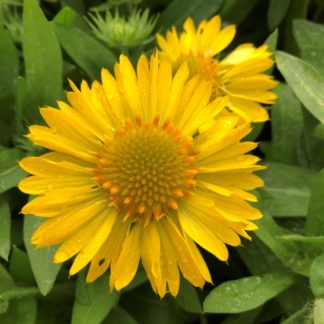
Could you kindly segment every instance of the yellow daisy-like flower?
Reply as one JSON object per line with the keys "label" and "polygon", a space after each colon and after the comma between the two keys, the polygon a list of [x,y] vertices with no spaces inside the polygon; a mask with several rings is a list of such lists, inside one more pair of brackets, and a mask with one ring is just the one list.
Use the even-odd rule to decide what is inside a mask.
{"label": "yellow daisy-like flower", "polygon": [[38,157],[27,157],[20,162],[21,167],[33,175],[19,182],[20,191],[38,196],[24,206],[21,212],[46,218],[45,222],[35,231],[31,240],[38,248],[56,244],[60,245],[54,257],[57,264],[76,256],[69,273],[73,275],[90,263],[86,281],[92,282],[110,268],[110,287],[119,290],[128,285],[135,275],[140,259],[155,292],[162,297],[168,292],[175,296],[179,289],[179,270],[194,286],[202,287],[206,281],[211,282],[209,271],[195,243],[224,261],[229,257],[226,245],[239,246],[241,237],[250,238],[246,231],[258,228],[251,221],[261,217],[260,212],[245,201],[256,201],[256,197],[247,191],[263,185],[262,179],[251,173],[264,167],[255,164],[260,160],[253,155],[245,154],[257,146],[252,142],[239,142],[251,130],[248,124],[242,125],[236,115],[222,114],[226,98],[218,98],[210,103],[211,83],[196,76],[189,79],[188,67],[184,63],[173,76],[171,61],[153,55],[149,63],[144,55],[139,59],[136,73],[127,57],[123,56],[115,67],[115,78],[108,70],[102,69],[102,83],[94,82],[91,87],[83,80],[80,90],[72,83],[73,91],[66,93],[70,104],[58,102],[59,109],[48,107],[40,110],[48,126],[31,126],[27,137],[34,143],[53,151]]}
{"label": "yellow daisy-like flower", "polygon": [[275,94],[269,90],[275,87],[277,83],[268,75],[261,73],[269,69],[273,64],[273,60],[266,44],[256,48],[251,44],[244,44],[237,47],[234,51],[227,55],[224,59],[218,60],[215,56],[225,49],[231,42],[235,35],[236,30],[234,24],[221,29],[221,20],[218,15],[208,21],[204,20],[200,23],[197,30],[192,19],[188,17],[183,26],[184,31],[179,36],[174,26],[164,37],[158,34],[156,39],[161,50],[160,54],[169,58],[173,62],[173,66],[176,70],[184,61],[188,63],[191,75],[199,74],[213,83],[213,96],[221,96],[225,95],[229,97],[227,106],[234,112],[243,118],[246,122],[262,122],[268,120],[268,113],[260,104],[272,104],[276,98]]}

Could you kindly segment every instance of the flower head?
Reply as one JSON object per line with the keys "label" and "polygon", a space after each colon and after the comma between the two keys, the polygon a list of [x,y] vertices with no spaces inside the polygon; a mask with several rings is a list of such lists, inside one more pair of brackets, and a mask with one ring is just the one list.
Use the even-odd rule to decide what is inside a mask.
{"label": "flower head", "polygon": [[106,11],[104,18],[99,13],[93,14],[89,14],[92,20],[87,20],[95,35],[109,46],[113,48],[124,47],[128,48],[133,46],[146,44],[153,40],[151,33],[157,21],[157,16],[149,18],[149,11],[148,9],[143,12],[134,10],[127,19],[119,15],[118,10],[113,16],[110,11]]}
{"label": "flower head", "polygon": [[187,61],[191,75],[199,74],[213,83],[213,96],[221,96],[225,95],[229,97],[227,105],[231,110],[243,118],[246,122],[261,122],[268,119],[268,113],[260,104],[272,104],[276,98],[275,94],[269,91],[277,85],[271,76],[262,73],[274,65],[266,44],[256,48],[251,44],[244,44],[239,46],[232,52],[220,60],[214,57],[223,51],[231,42],[235,35],[235,26],[231,25],[221,29],[221,20],[218,15],[208,21],[203,20],[196,29],[192,19],[188,17],[183,26],[184,31],[179,36],[174,26],[164,37],[158,33],[157,37],[157,41],[161,51],[161,55],[169,58],[173,62],[173,66],[176,70],[180,64]]}
{"label": "flower head", "polygon": [[31,126],[27,137],[34,143],[52,151],[38,157],[27,157],[20,162],[21,167],[33,175],[20,182],[19,187],[23,192],[38,196],[24,206],[21,212],[46,218],[45,222],[36,230],[31,239],[39,248],[56,244],[60,245],[54,257],[54,262],[61,263],[75,256],[70,272],[72,276],[90,263],[87,281],[92,282],[110,268],[110,287],[119,290],[128,285],[133,278],[141,261],[155,292],[162,296],[169,292],[175,296],[179,288],[179,271],[195,286],[202,287],[206,281],[212,281],[208,269],[197,247],[196,243],[221,260],[228,260],[228,251],[225,245],[239,246],[241,236],[249,239],[248,231],[258,228],[251,222],[260,217],[260,212],[247,203],[257,199],[247,191],[263,185],[262,180],[251,173],[264,168],[256,164],[259,158],[246,153],[255,148],[257,144],[250,142],[239,143],[250,131],[249,125],[240,123],[238,115],[223,112],[226,98],[210,99],[212,88],[210,82],[196,76],[190,79],[187,65],[183,64],[173,75],[170,61],[153,55],[149,62],[144,55],[139,59],[136,72],[124,55],[115,67],[115,77],[108,70],[102,69],[102,83],[94,82],[90,88],[83,80],[80,90],[71,82],[72,91],[67,94],[69,104],[58,102],[59,109],[48,107],[40,110],[48,126]]}

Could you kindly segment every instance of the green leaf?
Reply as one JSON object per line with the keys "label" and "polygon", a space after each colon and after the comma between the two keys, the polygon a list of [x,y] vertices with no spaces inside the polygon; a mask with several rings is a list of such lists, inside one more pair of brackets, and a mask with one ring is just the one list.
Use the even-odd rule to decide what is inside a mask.
{"label": "green leaf", "polygon": [[324,296],[324,270],[323,272],[324,266],[324,254],[321,254],[315,258],[311,266],[310,271],[310,287],[315,297],[319,298],[323,298]]}
{"label": "green leaf", "polygon": [[73,60],[77,64],[85,71],[92,80],[99,80],[101,69],[105,67],[111,70],[113,67],[116,61],[114,54],[101,43],[92,36],[82,30],[75,27],[70,27],[59,25],[55,25],[55,31],[62,46],[67,53]]}
{"label": "green leaf", "polygon": [[324,88],[324,80],[316,70],[308,63],[302,60],[283,52],[276,52],[276,58],[277,66],[287,82],[294,92],[295,94],[312,115],[316,117],[321,123],[324,123],[324,91],[319,90]]}
{"label": "green leaf", "polygon": [[[14,287],[15,286],[14,282],[9,274],[2,264],[0,262],[0,295],[6,291]],[[8,300],[0,300],[0,314],[4,313],[7,311],[9,304]]]}
{"label": "green leaf", "polygon": [[121,307],[117,307],[113,309],[112,309],[109,314],[107,318],[101,323],[103,324],[137,324],[136,320],[122,308]]}
{"label": "green leaf", "polygon": [[186,311],[190,313],[195,313],[199,314],[202,313],[202,306],[198,296],[196,288],[191,285],[188,281],[182,278],[181,279],[180,289],[176,299],[176,300],[180,307]]}
{"label": "green leaf", "polygon": [[311,310],[311,308],[309,304],[306,304],[305,306],[293,314],[288,318],[281,322],[281,324],[314,324],[312,316],[310,316]]}
{"label": "green leaf", "polygon": [[269,29],[272,30],[280,25],[284,18],[288,10],[290,2],[290,0],[270,0],[269,7],[267,13],[267,21]]}
{"label": "green leaf", "polygon": [[26,176],[26,172],[23,171],[19,166],[17,162],[19,160],[23,157],[22,153],[19,149],[16,148],[12,149],[6,149],[0,152],[0,194],[16,186],[20,180]]}
{"label": "green leaf", "polygon": [[316,324],[320,324],[324,323],[324,299],[323,298],[319,298],[314,301],[313,317],[313,323]]}
{"label": "green leaf", "polygon": [[[80,273],[78,277],[76,292],[76,297],[75,302],[73,307],[72,320],[71,324],[97,324],[101,323],[104,318],[108,315],[110,311],[117,303],[119,299],[119,293],[115,291],[110,292],[109,284],[109,280],[107,274],[104,275],[98,278],[94,283],[88,284],[85,283],[85,277],[84,273]],[[84,299],[88,299],[87,301]]]}
{"label": "green leaf", "polygon": [[27,254],[26,253],[15,246],[14,246],[12,250],[9,266],[9,272],[16,282],[23,282],[24,284],[33,285],[35,284],[35,280]]}
{"label": "green leaf", "polygon": [[36,322],[37,308],[37,304],[35,299],[33,298],[25,298],[21,299],[15,300],[11,302],[8,311],[4,314],[0,315],[0,322],[3,323],[12,323],[31,324],[35,324]]}
{"label": "green leaf", "polygon": [[185,0],[173,0],[161,14],[157,23],[156,29],[160,31],[161,29],[164,31],[174,25],[179,28],[187,17],[192,17],[197,24],[202,20],[208,18],[212,15],[219,9],[222,4],[224,0],[211,0],[207,1],[203,0],[193,0],[189,1]]}
{"label": "green leaf", "polygon": [[313,133],[315,137],[324,141],[324,124],[321,124],[321,123],[317,125],[314,130],[314,133]]}
{"label": "green leaf", "polygon": [[264,44],[268,45],[269,51],[273,53],[276,50],[278,41],[278,31],[277,29],[271,33],[268,37],[264,43]]}
{"label": "green leaf", "polygon": [[223,5],[221,9],[220,14],[223,20],[225,21],[229,21],[233,23],[239,24],[243,22],[251,12],[258,2],[258,0],[226,0]]}
{"label": "green leaf", "polygon": [[299,242],[308,245],[316,247],[320,247],[324,248],[324,236],[305,236],[298,234],[286,234],[288,235],[283,235],[279,237],[281,239],[294,242]]}
{"label": "green leaf", "polygon": [[74,10],[69,7],[64,7],[63,9],[59,11],[59,12],[55,17],[53,21],[54,23],[63,25],[67,26],[72,25],[76,18],[77,18],[77,14]]}
{"label": "green leaf", "polygon": [[306,221],[305,228],[305,232],[307,235],[324,236],[324,202],[323,198],[324,186],[324,169],[319,172],[315,178],[312,188],[309,206]]}
{"label": "green leaf", "polygon": [[268,163],[268,169],[259,173],[265,182],[265,187],[260,191],[262,195],[264,205],[271,215],[278,217],[287,217],[306,216],[310,195],[310,187],[315,174],[315,172],[309,169],[287,165],[279,163]]}
{"label": "green leaf", "polygon": [[13,93],[15,89],[16,80],[18,73],[19,64],[17,51],[12,39],[9,34],[4,28],[0,21],[0,96],[7,94]]}
{"label": "green leaf", "polygon": [[26,215],[24,218],[24,241],[27,251],[33,272],[38,286],[40,290],[43,295],[47,295],[53,286],[55,282],[56,277],[61,267],[61,264],[54,264],[53,259],[56,250],[55,246],[37,249],[35,247],[30,241],[31,237],[33,233],[39,226],[44,220],[41,218],[30,215]]}
{"label": "green leaf", "polygon": [[309,270],[311,261],[308,259],[308,255],[304,255],[298,248],[298,247],[294,242],[288,241],[278,240],[278,236],[279,237],[285,234],[284,230],[280,227],[266,211],[262,209],[263,217],[256,222],[259,227],[255,234],[276,256],[281,262],[295,272],[304,275],[308,275]]}
{"label": "green leaf", "polygon": [[324,26],[321,24],[319,24],[305,20],[300,19],[296,19],[293,23],[293,30],[295,38],[299,47],[301,51],[301,58],[310,63],[315,67],[320,74],[324,77],[324,45],[323,41],[324,33]]}
{"label": "green leaf", "polygon": [[11,219],[11,215],[8,202],[6,198],[2,195],[0,197],[0,256],[6,260],[8,260],[8,256],[10,251],[10,237]]}
{"label": "green leaf", "polygon": [[290,274],[282,272],[273,272],[258,276],[252,276],[241,279],[229,281],[222,284],[215,288],[211,292],[206,298],[203,303],[204,311],[210,313],[238,313],[247,311],[258,307],[279,294],[290,286],[294,281],[294,277]]}
{"label": "green leaf", "polygon": [[56,101],[61,98],[63,94],[62,85],[62,79],[63,71],[61,50],[51,25],[45,17],[36,0],[24,0],[23,21],[23,26],[24,30],[23,37],[23,50],[26,72],[26,78],[28,91],[34,104],[29,108],[35,111],[29,111],[31,117],[39,116],[37,106],[47,104],[54,105]]}
{"label": "green leaf", "polygon": [[271,109],[272,133],[272,142],[267,157],[270,160],[274,162],[279,162],[294,165],[299,165],[297,151],[299,144],[303,126],[303,117],[301,105],[293,93],[288,86],[284,84],[280,84],[274,91],[278,95],[278,99]]}

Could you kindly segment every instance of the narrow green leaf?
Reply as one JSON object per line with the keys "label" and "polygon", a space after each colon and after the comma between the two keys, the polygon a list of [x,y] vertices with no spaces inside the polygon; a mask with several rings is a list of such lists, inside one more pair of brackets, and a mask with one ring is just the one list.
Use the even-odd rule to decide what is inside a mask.
{"label": "narrow green leaf", "polygon": [[219,9],[222,4],[224,0],[211,0],[207,1],[203,0],[193,0],[189,1],[185,0],[173,0],[161,14],[157,23],[156,29],[160,31],[161,29],[164,31],[174,25],[177,27],[181,27],[184,21],[188,17],[192,17],[197,24],[202,20],[208,18],[212,15]]}
{"label": "narrow green leaf", "polygon": [[14,43],[9,34],[4,28],[0,21],[0,96],[8,94],[13,93],[15,89],[16,80],[18,73],[19,64],[17,51],[15,47]]}
{"label": "narrow green leaf", "polygon": [[226,0],[223,5],[221,9],[220,14],[224,21],[229,21],[233,23],[239,24],[243,22],[251,12],[258,2],[258,0]]}
{"label": "narrow green leaf", "polygon": [[20,180],[26,176],[26,172],[21,169],[18,164],[17,161],[21,159],[23,155],[19,149],[16,148],[12,149],[7,149],[0,152],[0,194],[16,186]]}
{"label": "narrow green leaf", "polygon": [[278,30],[276,29],[270,34],[264,43],[264,44],[268,45],[269,51],[273,53],[274,53],[277,47],[278,39]]}
{"label": "narrow green leaf", "polygon": [[269,29],[272,30],[280,25],[284,18],[288,10],[290,2],[290,0],[270,0],[268,9],[267,14],[267,21]]}
{"label": "narrow green leaf", "polygon": [[70,27],[59,25],[55,25],[55,31],[62,46],[67,53],[88,75],[92,80],[98,80],[100,76],[100,72],[103,67],[110,69],[112,69],[116,61],[116,58],[112,52],[92,36],[82,30],[75,27]]}
{"label": "narrow green leaf", "polygon": [[55,282],[56,277],[61,267],[61,264],[54,264],[53,259],[54,254],[56,250],[55,246],[45,248],[37,249],[35,247],[30,241],[31,237],[33,233],[44,220],[41,218],[30,215],[26,215],[24,218],[24,241],[27,251],[33,272],[38,286],[40,290],[43,295],[47,295],[53,286]]}
{"label": "narrow green leaf", "polygon": [[62,79],[63,71],[61,50],[51,25],[45,17],[36,0],[24,0],[23,21],[23,26],[24,30],[23,37],[23,51],[26,70],[26,78],[28,91],[34,104],[30,108],[34,110],[29,112],[32,117],[38,116],[38,111],[37,106],[47,104],[54,105],[56,100],[60,99],[63,95],[62,86]]}
{"label": "narrow green leaf", "polygon": [[288,86],[284,84],[280,84],[275,90],[278,98],[271,110],[272,132],[272,139],[270,149],[266,158],[274,162],[279,162],[294,165],[299,165],[297,151],[300,141],[303,125],[303,117],[301,105],[293,93]]}
{"label": "narrow green leaf", "polygon": [[[116,291],[110,292],[109,285],[109,280],[106,274],[97,279],[94,283],[88,284],[85,283],[85,277],[84,273],[80,273],[77,284],[76,293],[76,297],[75,302],[73,307],[72,320],[72,324],[97,324],[101,323],[103,319],[107,316],[112,308],[117,304],[120,295]],[[88,299],[88,301],[85,301],[85,295]]]}
{"label": "narrow green leaf", "polygon": [[320,172],[319,172],[315,178],[312,188],[309,206],[306,221],[305,228],[305,232],[307,235],[324,236],[324,202],[323,198],[324,186],[324,169]]}
{"label": "narrow green leaf", "polygon": [[321,123],[324,123],[324,90],[324,80],[316,70],[308,63],[302,60],[283,52],[276,52],[276,58],[277,66],[287,82],[294,92],[295,94],[312,115],[316,117]]}
{"label": "narrow green leaf", "polygon": [[35,299],[33,298],[25,298],[21,299],[18,299],[11,302],[7,313],[0,315],[0,322],[3,323],[35,324],[36,322],[37,308],[37,304]]}
{"label": "narrow green leaf", "polygon": [[6,198],[2,195],[0,197],[0,256],[6,260],[8,260],[8,256],[10,251],[10,237],[11,219],[11,215],[9,207],[9,204]]}
{"label": "narrow green leaf", "polygon": [[315,258],[311,266],[310,271],[310,287],[313,293],[316,298],[323,298],[324,296],[324,270],[323,272],[324,266],[324,254],[321,254]]}
{"label": "narrow green leaf", "polygon": [[260,191],[262,195],[264,205],[271,215],[278,217],[287,217],[306,216],[310,195],[310,187],[315,174],[315,172],[309,169],[287,165],[279,163],[269,163],[268,168],[260,173],[265,182],[265,187]]}
{"label": "narrow green leaf", "polygon": [[[14,287],[15,285],[13,280],[10,275],[1,263],[0,264],[0,295],[6,291]],[[9,304],[8,300],[0,300],[0,314],[4,313],[7,311]]]}
{"label": "narrow green leaf", "polygon": [[199,314],[202,313],[202,306],[197,293],[196,288],[191,285],[188,281],[182,278],[181,279],[180,289],[176,299],[176,300],[180,307],[186,311],[190,313],[195,313]]}
{"label": "narrow green leaf", "polygon": [[272,272],[259,276],[253,276],[226,282],[213,289],[204,301],[204,311],[210,313],[238,313],[247,311],[258,307],[279,294],[293,284],[295,278],[290,274],[282,272]]}

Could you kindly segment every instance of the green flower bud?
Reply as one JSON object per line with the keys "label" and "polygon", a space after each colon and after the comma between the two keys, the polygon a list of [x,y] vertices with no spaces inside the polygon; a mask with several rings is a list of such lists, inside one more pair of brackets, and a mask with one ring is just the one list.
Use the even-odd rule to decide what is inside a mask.
{"label": "green flower bud", "polygon": [[151,34],[157,20],[157,16],[149,17],[149,10],[147,9],[142,12],[139,10],[134,10],[131,15],[127,18],[119,15],[117,10],[113,16],[110,11],[107,11],[103,17],[100,13],[89,14],[91,20],[87,19],[87,21],[96,37],[100,39],[112,48],[127,48],[147,44],[155,38]]}

